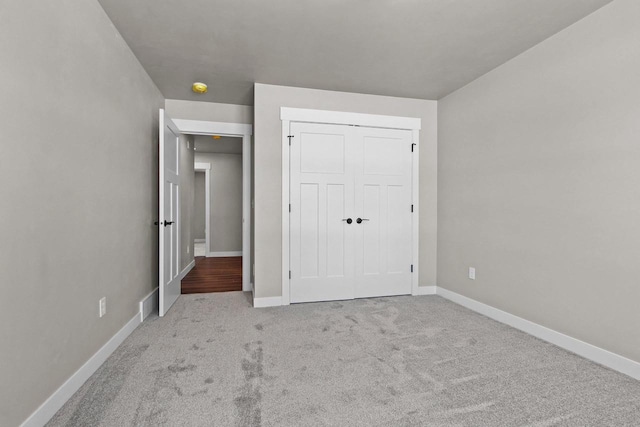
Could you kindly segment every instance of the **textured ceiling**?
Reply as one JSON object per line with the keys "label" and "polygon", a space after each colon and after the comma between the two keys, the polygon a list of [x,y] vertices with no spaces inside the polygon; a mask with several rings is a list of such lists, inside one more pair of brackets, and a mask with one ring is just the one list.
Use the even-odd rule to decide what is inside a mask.
{"label": "textured ceiling", "polygon": [[[342,91],[427,99],[438,99],[459,88],[601,7],[612,0],[235,0],[98,0],[166,98],[253,105],[253,82]],[[192,81],[203,81],[209,84],[209,93],[200,96],[189,91]]]}

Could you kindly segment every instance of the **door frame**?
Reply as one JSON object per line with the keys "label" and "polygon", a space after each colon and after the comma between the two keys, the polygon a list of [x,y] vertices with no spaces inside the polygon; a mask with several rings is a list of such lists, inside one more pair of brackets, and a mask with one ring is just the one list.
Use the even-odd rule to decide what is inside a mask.
{"label": "door frame", "polygon": [[211,222],[210,208],[211,204],[210,195],[210,182],[211,164],[202,162],[194,162],[194,171],[199,172],[205,172],[205,257],[210,257],[210,233],[211,227],[210,220]]}
{"label": "door frame", "polygon": [[[243,277],[242,290],[249,293],[252,289],[251,280],[251,267],[252,263],[251,256],[251,139],[253,132],[253,125],[247,124],[194,120],[179,119],[173,119],[173,121],[181,133],[195,135],[216,135],[242,138],[243,150],[242,156],[243,160],[243,210],[242,265]],[[209,253],[209,247],[207,247],[207,253]]]}
{"label": "door frame", "polygon": [[282,292],[281,305],[290,305],[290,230],[289,217],[290,195],[290,160],[289,135],[291,122],[299,122],[344,125],[405,130],[412,131],[413,150],[414,154],[412,158],[412,201],[414,208],[412,226],[412,263],[413,267],[412,284],[412,295],[418,295],[419,277],[419,139],[419,132],[421,128],[421,119],[417,118],[369,114],[321,110],[285,107],[280,107],[280,117],[282,124]]}

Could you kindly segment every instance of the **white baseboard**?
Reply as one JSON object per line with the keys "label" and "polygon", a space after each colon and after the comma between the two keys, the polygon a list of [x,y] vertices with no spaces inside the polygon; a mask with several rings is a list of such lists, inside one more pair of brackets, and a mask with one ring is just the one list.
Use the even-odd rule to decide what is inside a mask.
{"label": "white baseboard", "polygon": [[[140,303],[140,309],[141,323],[150,314],[158,309],[158,293],[159,289],[157,286],[153,291],[146,296]],[[179,276],[179,280],[181,280],[194,268],[195,264],[195,260],[193,260],[180,272]]]}
{"label": "white baseboard", "polygon": [[485,304],[437,286],[437,294],[453,302],[505,324],[513,327],[590,360],[634,378],[640,380],[640,363],[582,341],[519,317]]}
{"label": "white baseboard", "polygon": [[279,297],[275,297],[255,298],[254,296],[253,303],[254,308],[261,308],[266,307],[281,306],[282,304],[282,297],[278,296]]}
{"label": "white baseboard", "polygon": [[56,413],[91,376],[119,346],[136,328],[141,322],[142,313],[138,313],[129,321],[81,367],[64,383],[26,420],[21,425],[21,427],[43,427]]}
{"label": "white baseboard", "polygon": [[224,252],[208,252],[206,253],[206,257],[231,257],[242,256],[244,252],[240,251],[228,251]]}
{"label": "white baseboard", "polygon": [[414,295],[416,296],[421,295],[435,295],[436,293],[437,287],[435,286],[419,286],[417,291]]}
{"label": "white baseboard", "polygon": [[180,272],[179,276],[179,280],[181,280],[194,268],[195,264],[195,260],[193,260]]}
{"label": "white baseboard", "polygon": [[206,243],[206,239],[194,239],[194,243]]}
{"label": "white baseboard", "polygon": [[143,322],[148,316],[150,314],[154,311],[158,311],[158,286],[153,291],[148,294],[140,303],[140,321]]}

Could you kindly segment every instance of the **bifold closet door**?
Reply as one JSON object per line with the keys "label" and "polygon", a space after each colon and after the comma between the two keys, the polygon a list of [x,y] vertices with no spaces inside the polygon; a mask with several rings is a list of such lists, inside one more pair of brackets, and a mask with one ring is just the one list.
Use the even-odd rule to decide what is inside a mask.
{"label": "bifold closet door", "polygon": [[290,287],[290,299],[291,303],[302,302],[347,299],[354,299],[354,237],[355,229],[354,206],[355,166],[354,162],[356,145],[352,144],[354,128],[348,126],[302,123],[291,123],[290,170],[290,266],[291,270]]}
{"label": "bifold closet door", "polygon": [[411,294],[412,252],[412,131],[359,127],[354,129],[355,137],[354,143],[357,154],[355,160],[355,208],[356,213],[355,244],[355,298]]}
{"label": "bifold closet door", "polygon": [[304,123],[291,123],[290,170],[290,299],[291,303],[411,294],[412,235],[412,132],[408,131],[348,126]]}

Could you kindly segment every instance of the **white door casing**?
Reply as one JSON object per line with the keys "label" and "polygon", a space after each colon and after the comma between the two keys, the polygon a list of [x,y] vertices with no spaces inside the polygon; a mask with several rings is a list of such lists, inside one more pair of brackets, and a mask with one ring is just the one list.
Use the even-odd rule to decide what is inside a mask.
{"label": "white door casing", "polygon": [[290,126],[290,280],[290,303],[405,294],[412,294],[413,247],[412,230],[412,170],[413,132],[409,130],[383,129],[326,124],[292,122]]}
{"label": "white door casing", "polygon": [[179,276],[180,270],[179,231],[179,199],[180,195],[179,178],[179,130],[164,110],[160,108],[159,117],[159,219],[158,225],[159,229],[159,315],[163,317],[181,294],[181,286]]}

